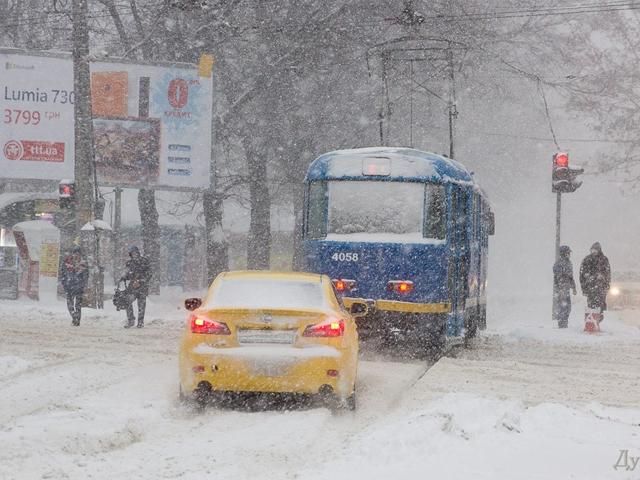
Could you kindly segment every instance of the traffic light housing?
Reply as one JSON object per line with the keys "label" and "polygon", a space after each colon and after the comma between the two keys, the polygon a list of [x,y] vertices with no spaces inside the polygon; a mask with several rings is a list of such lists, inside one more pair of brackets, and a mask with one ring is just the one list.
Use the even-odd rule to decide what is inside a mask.
{"label": "traffic light housing", "polygon": [[59,183],[59,209],[72,209],[75,205],[75,183],[63,181]]}
{"label": "traffic light housing", "polygon": [[553,155],[552,180],[552,193],[570,193],[574,192],[582,185],[582,181],[577,181],[577,176],[585,172],[583,168],[571,168],[569,165],[569,157],[567,153],[563,152],[559,152]]}

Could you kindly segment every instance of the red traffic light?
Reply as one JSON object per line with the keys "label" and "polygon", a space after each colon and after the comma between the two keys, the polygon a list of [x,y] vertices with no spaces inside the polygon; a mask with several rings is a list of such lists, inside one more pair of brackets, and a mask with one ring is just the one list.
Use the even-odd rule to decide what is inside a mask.
{"label": "red traffic light", "polygon": [[582,182],[577,180],[577,176],[585,172],[582,168],[573,168],[569,167],[569,162],[568,153],[564,152],[559,152],[553,155],[552,184],[552,193],[568,193],[575,192],[582,184]]}
{"label": "red traffic light", "polygon": [[73,183],[60,183],[59,186],[59,197],[62,198],[70,198],[74,197],[75,193],[75,187]]}
{"label": "red traffic light", "polygon": [[569,160],[568,153],[560,152],[555,154],[553,158],[554,166],[562,168],[567,168],[569,165]]}

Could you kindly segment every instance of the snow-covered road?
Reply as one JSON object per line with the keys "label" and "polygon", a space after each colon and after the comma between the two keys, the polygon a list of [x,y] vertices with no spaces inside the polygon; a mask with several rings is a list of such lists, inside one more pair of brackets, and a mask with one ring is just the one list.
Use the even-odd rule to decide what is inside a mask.
{"label": "snow-covered road", "polygon": [[304,406],[290,410],[209,409],[201,415],[177,405],[177,344],[184,317],[177,294],[173,300],[151,301],[145,330],[124,330],[122,313],[87,311],[80,328],[72,328],[62,302],[43,307],[35,303],[0,302],[0,479],[85,478],[285,479],[304,478],[459,478],[463,479],[640,478],[640,464],[633,470],[613,467],[624,449],[631,457],[640,455],[640,334],[634,313],[607,315],[607,332],[597,337],[580,333],[579,316],[575,313],[570,330],[560,331],[518,302],[504,302],[489,330],[470,350],[458,350],[432,367],[420,362],[365,354],[359,370],[359,411],[334,416],[327,409]]}
{"label": "snow-covered road", "polygon": [[279,477],[304,467],[317,444],[331,445],[373,423],[395,408],[404,394],[426,370],[427,363],[367,360],[361,362],[359,370],[359,408],[356,414],[332,416],[328,410],[303,408],[287,411],[270,410],[253,412],[208,409],[203,415],[196,415],[177,404],[177,347],[185,313],[165,304],[151,305],[146,329],[121,329],[123,315],[86,310],[80,329],[71,327],[62,303],[43,309],[35,303],[21,306],[7,302],[3,307],[0,347],[0,422],[0,478],[170,478],[189,474],[187,478],[200,478],[208,470],[216,471],[223,478],[262,477],[267,469]]}

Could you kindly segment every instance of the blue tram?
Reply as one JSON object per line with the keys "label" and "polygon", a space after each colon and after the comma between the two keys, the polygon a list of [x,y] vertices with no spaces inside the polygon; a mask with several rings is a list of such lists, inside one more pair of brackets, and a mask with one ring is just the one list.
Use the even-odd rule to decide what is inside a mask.
{"label": "blue tram", "polygon": [[319,157],[310,165],[305,180],[303,243],[306,270],[329,275],[347,307],[355,300],[364,300],[370,305],[369,314],[358,324],[362,335],[379,332],[386,337],[400,334],[415,339],[427,349],[441,349],[447,337],[474,337],[478,329],[486,328],[486,300],[488,237],[494,232],[494,218],[486,196],[463,165],[445,157],[408,148],[373,147],[330,152]]}

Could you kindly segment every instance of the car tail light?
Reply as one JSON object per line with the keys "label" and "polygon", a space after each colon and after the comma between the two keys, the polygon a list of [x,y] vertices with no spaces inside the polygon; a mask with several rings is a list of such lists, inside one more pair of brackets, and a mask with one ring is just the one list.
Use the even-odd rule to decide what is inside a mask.
{"label": "car tail light", "polygon": [[332,279],[332,282],[337,292],[342,293],[351,292],[349,291],[355,290],[356,286],[356,281],[349,279]]}
{"label": "car tail light", "polygon": [[407,294],[414,290],[414,283],[411,281],[399,280],[393,281],[389,281],[387,285],[387,290],[393,291],[400,294]]}
{"label": "car tail light", "polygon": [[191,315],[190,319],[189,321],[192,333],[203,334],[229,335],[231,333],[226,323],[218,322],[202,315]]}
{"label": "car tail light", "polygon": [[328,321],[313,325],[308,326],[303,332],[303,336],[308,337],[338,337],[343,335],[345,326],[344,324],[344,320],[340,319],[341,320],[333,319],[335,320]]}

